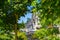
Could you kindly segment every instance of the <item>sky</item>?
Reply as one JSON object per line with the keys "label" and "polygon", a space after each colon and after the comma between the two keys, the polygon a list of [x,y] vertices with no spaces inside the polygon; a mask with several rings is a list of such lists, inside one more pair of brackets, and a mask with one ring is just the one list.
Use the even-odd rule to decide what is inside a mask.
{"label": "sky", "polygon": [[23,21],[25,24],[27,22],[27,18],[31,18],[32,17],[32,13],[28,13],[24,16],[26,17],[21,17],[19,21],[18,19],[18,23],[21,23]]}

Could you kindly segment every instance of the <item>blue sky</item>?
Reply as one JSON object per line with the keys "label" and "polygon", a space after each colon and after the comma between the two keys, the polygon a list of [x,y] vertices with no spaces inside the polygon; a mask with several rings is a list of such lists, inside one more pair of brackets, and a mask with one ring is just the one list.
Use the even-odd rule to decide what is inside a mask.
{"label": "blue sky", "polygon": [[28,13],[24,16],[26,17],[21,17],[19,21],[18,19],[18,23],[21,23],[23,20],[25,24],[27,20],[27,18],[31,18],[32,17],[32,13]]}

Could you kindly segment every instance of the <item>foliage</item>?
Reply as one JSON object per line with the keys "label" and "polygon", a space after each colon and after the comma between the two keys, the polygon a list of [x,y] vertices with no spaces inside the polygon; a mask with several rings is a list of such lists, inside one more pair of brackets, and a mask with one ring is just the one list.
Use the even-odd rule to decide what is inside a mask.
{"label": "foliage", "polygon": [[[3,28],[4,30],[7,30],[7,31],[9,30],[10,31],[14,30],[16,39],[15,40],[17,40],[17,30],[18,30],[18,25],[20,25],[20,24],[17,23],[19,19],[21,16],[24,16],[26,14],[26,11],[29,11],[27,10],[27,6],[30,6],[31,3],[33,0],[31,1],[31,0],[0,0],[0,23],[1,25],[0,25],[1,28]],[[21,25],[22,26],[22,24]],[[2,20],[2,21],[1,20]],[[2,23],[2,24],[1,23]],[[19,28],[20,28],[20,27]]]}
{"label": "foliage", "polygon": [[[42,28],[42,29],[38,30],[34,33],[33,38],[37,38],[41,40],[50,40],[50,39],[53,40],[55,38],[55,40],[57,40],[59,38],[56,36],[56,34],[58,34],[58,29],[52,28],[52,29],[46,29],[46,28]],[[55,36],[54,35],[55,35]],[[57,38],[57,39],[56,39]]]}
{"label": "foliage", "polygon": [[7,31],[7,32],[4,30],[0,30],[0,40],[12,40],[13,39],[13,35],[11,33]]}
{"label": "foliage", "polygon": [[[38,15],[40,19],[40,22],[42,26],[44,26],[45,28],[36,31],[33,36],[34,38],[37,38],[41,40],[60,40],[56,35],[59,32],[58,30],[54,28],[54,29],[48,29],[46,28],[47,25],[49,27],[50,26],[50,27],[52,26],[53,27],[52,25],[54,25],[54,24],[60,24],[60,0],[40,0],[40,2],[39,3],[36,2],[36,0],[32,3],[32,5],[34,7],[32,11],[33,11],[33,14],[34,12],[38,12],[39,11]],[[35,2],[35,4],[33,4]],[[48,37],[46,38],[46,37]],[[46,28],[46,29],[45,28]],[[55,36],[54,36],[55,35]]]}
{"label": "foliage", "polygon": [[18,36],[17,34],[18,38],[18,40],[27,40],[27,37],[25,33],[23,32],[18,32]]}
{"label": "foliage", "polygon": [[[42,3],[41,8],[42,12],[41,13],[42,16],[40,17],[45,18],[45,20],[48,24],[49,22],[55,24],[59,22],[60,22],[59,18],[60,16],[59,17],[60,13],[59,15],[60,11],[59,13],[60,8],[59,5],[60,7],[59,3],[60,5],[60,0],[46,0],[43,2],[42,0],[41,5]],[[43,6],[43,7],[42,8],[42,6]],[[42,13],[43,13],[43,14],[42,15]],[[42,20],[43,20],[43,19],[42,18]]]}
{"label": "foliage", "polygon": [[[6,36],[9,35],[10,36],[10,34],[8,34],[9,33],[13,30],[14,30],[16,38],[17,38],[18,35],[17,33],[17,31],[21,26],[25,26],[24,23],[20,24],[17,23],[18,20],[19,20],[20,17],[25,15],[26,14],[26,11],[29,11],[27,10],[27,6],[33,6],[33,10],[32,11],[33,13],[37,12],[38,10],[40,13],[38,15],[40,19],[42,25],[46,26],[46,25],[49,25],[49,24],[59,24],[60,23],[60,0],[41,0],[41,1],[38,1],[38,0],[0,0],[0,28],[2,31],[3,32],[3,35],[2,35],[2,32],[0,36],[1,36],[0,38],[1,38],[1,40],[5,40],[5,38],[9,38],[9,39],[6,39],[6,40],[10,40],[10,37]],[[60,40],[56,38],[56,35],[54,37],[53,34],[57,34],[58,33],[58,31],[56,31],[56,29],[41,29],[36,31],[34,35],[35,37],[37,37],[38,39],[42,39],[45,40],[45,37],[49,37],[47,38],[48,40],[55,40],[56,39],[56,40]],[[23,39],[23,37],[25,37],[24,40],[28,39],[25,37],[25,34],[24,33],[21,33],[21,36],[20,35],[18,39],[20,38],[20,39]],[[10,31],[7,33],[7,31]],[[21,38],[21,36],[24,36]],[[18,27],[19,25],[20,27]],[[17,40],[17,39],[14,39]],[[4,34],[4,33],[6,33]],[[7,35],[6,35],[7,34]],[[12,35],[13,36],[13,35]],[[3,36],[4,36],[4,37]],[[52,36],[52,37],[51,36]],[[3,37],[3,38],[2,38]],[[26,38],[26,39],[25,38]]]}
{"label": "foliage", "polygon": [[34,2],[35,2],[33,10],[35,10],[32,12],[36,12],[39,11],[41,13],[38,14],[40,19],[41,24],[43,25],[47,25],[52,23],[53,24],[59,24],[60,22],[60,0],[39,0],[39,2],[37,2],[36,0],[32,3],[32,7]]}
{"label": "foliage", "polygon": [[20,23],[18,23],[18,30],[21,28],[25,28],[25,23],[23,21]]}
{"label": "foliage", "polygon": [[[15,34],[12,33],[14,32],[7,32],[3,30],[1,31],[0,32],[0,40],[15,40],[15,36],[14,38]],[[27,40],[27,37],[25,33],[23,32],[18,31],[17,33],[18,39],[19,40]]]}

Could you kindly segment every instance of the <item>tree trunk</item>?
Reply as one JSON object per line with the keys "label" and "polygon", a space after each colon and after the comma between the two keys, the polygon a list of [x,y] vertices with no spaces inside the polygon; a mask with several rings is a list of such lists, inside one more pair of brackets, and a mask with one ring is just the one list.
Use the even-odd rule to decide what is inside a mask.
{"label": "tree trunk", "polygon": [[17,24],[15,24],[15,31],[14,29],[15,35],[15,40],[17,40]]}
{"label": "tree trunk", "polygon": [[18,40],[17,33],[17,27],[18,15],[16,13],[15,16],[16,20],[15,18],[15,25],[14,23],[15,27],[15,31],[14,29],[15,33],[15,40]]}

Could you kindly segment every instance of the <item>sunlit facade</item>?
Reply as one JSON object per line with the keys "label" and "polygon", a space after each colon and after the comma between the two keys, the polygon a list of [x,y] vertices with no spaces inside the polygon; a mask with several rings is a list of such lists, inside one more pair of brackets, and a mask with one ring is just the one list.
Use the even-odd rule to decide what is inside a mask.
{"label": "sunlit facade", "polygon": [[38,12],[32,14],[32,18],[27,22],[25,27],[26,31],[26,32],[35,31],[42,26],[38,23],[40,23],[39,20],[38,15],[37,17]]}

